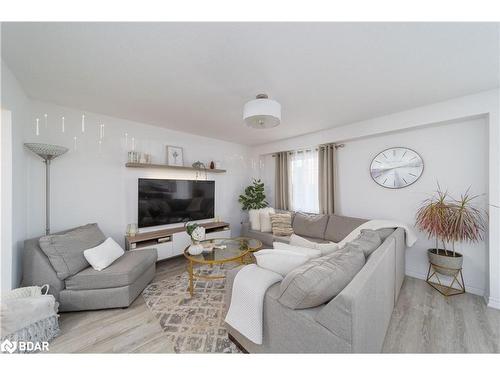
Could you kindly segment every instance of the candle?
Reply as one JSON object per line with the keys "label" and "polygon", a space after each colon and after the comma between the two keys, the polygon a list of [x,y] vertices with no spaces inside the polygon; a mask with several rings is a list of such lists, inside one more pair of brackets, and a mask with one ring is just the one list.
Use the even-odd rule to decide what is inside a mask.
{"label": "candle", "polygon": [[63,115],[62,120],[62,126],[61,130],[62,128],[62,133],[66,132],[65,131],[65,119]]}
{"label": "candle", "polygon": [[39,118],[36,118],[36,136],[39,136]]}
{"label": "candle", "polygon": [[82,115],[81,130],[83,134],[85,131],[85,115]]}
{"label": "candle", "polygon": [[104,137],[104,124],[101,124],[100,127],[100,139],[103,139]]}

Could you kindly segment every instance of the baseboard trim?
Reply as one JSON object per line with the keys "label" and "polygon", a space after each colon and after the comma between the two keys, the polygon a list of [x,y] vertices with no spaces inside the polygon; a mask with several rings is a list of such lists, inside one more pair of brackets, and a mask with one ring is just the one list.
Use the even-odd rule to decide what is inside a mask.
{"label": "baseboard trim", "polygon": [[489,297],[487,304],[487,306],[491,308],[498,309],[500,310],[500,300],[496,299],[492,297]]}
{"label": "baseboard trim", "polygon": [[[465,288],[467,293],[469,293],[480,296],[484,297],[485,293],[486,292],[482,289],[469,286],[466,283]],[[426,280],[426,274],[422,274],[418,272],[411,270],[406,270],[405,274],[408,276],[423,280]],[[489,307],[489,303],[491,303],[490,301],[488,304]],[[495,302],[499,303],[498,301]],[[490,300],[491,301],[491,297]]]}

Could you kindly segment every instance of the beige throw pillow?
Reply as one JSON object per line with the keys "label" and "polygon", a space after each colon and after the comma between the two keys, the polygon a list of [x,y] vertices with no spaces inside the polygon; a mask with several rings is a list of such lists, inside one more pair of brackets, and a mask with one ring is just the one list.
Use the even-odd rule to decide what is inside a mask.
{"label": "beige throw pillow", "polygon": [[272,225],[272,231],[273,235],[278,236],[289,236],[294,233],[291,224],[292,217],[290,213],[278,213],[276,214],[271,214],[270,217]]}

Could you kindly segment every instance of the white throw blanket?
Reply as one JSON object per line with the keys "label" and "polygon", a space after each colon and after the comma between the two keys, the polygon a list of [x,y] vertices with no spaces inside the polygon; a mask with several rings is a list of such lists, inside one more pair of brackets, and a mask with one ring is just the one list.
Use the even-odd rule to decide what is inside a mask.
{"label": "white throw blanket", "polygon": [[237,274],[234,280],[230,307],[226,316],[225,321],[243,335],[253,342],[260,345],[262,344],[263,328],[263,306],[265,293],[269,287],[283,279],[281,275],[272,271],[264,269],[253,263],[242,268]]}
{"label": "white throw blanket", "polygon": [[347,243],[353,240],[360,234],[362,229],[368,229],[375,230],[387,228],[403,228],[405,232],[406,236],[406,245],[409,247],[413,246],[417,239],[415,231],[408,225],[397,221],[387,220],[371,220],[364,223],[355,229],[340,242],[339,245],[341,247]]}

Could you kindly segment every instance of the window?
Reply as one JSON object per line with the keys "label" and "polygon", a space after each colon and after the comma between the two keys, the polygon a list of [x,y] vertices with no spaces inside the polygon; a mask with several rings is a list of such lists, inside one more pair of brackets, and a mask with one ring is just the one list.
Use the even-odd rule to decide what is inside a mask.
{"label": "window", "polygon": [[298,151],[292,153],[289,158],[289,189],[291,209],[295,211],[301,211],[311,213],[319,213],[318,178],[318,149]]}

